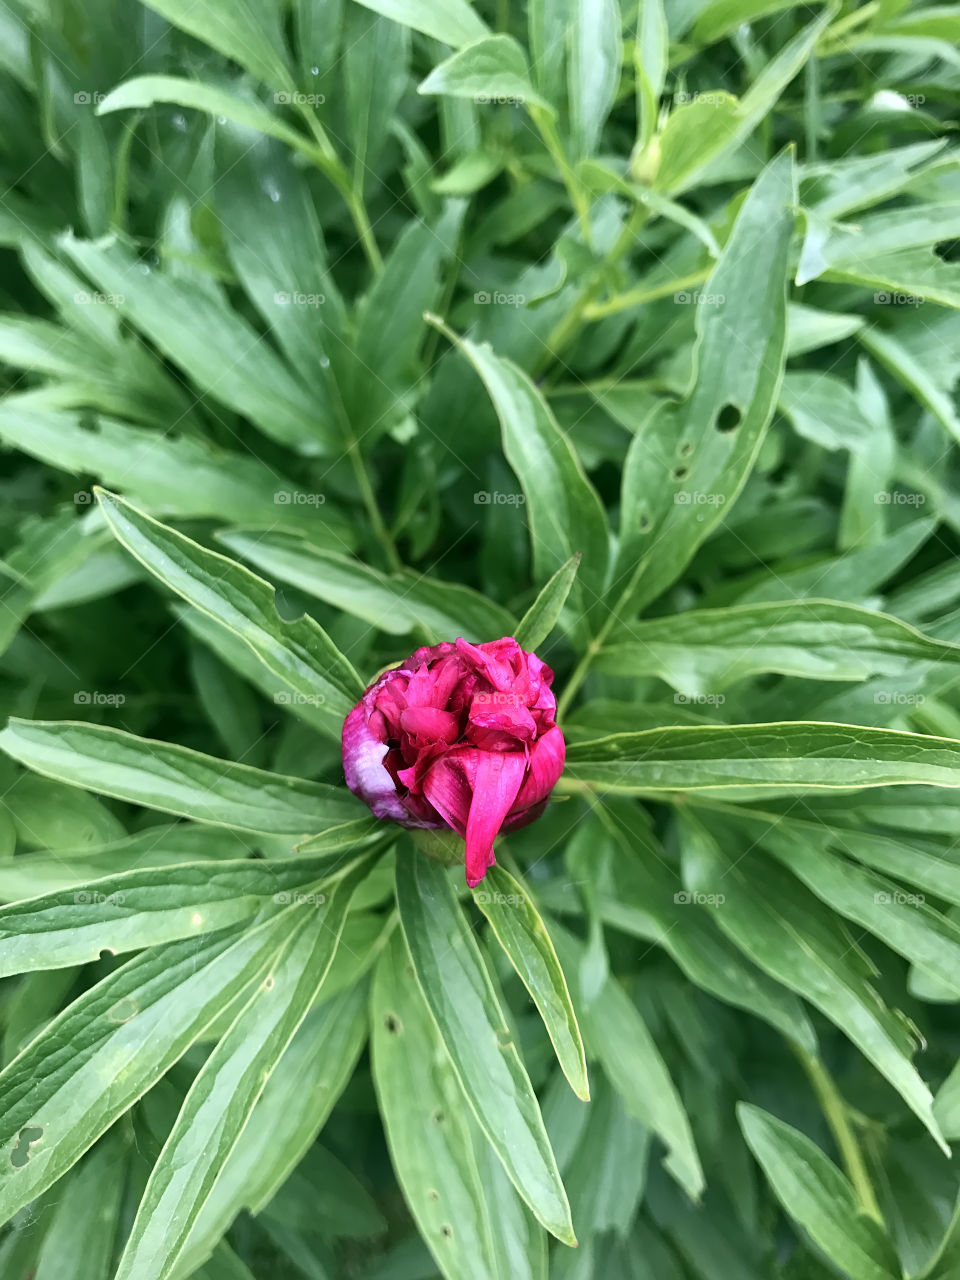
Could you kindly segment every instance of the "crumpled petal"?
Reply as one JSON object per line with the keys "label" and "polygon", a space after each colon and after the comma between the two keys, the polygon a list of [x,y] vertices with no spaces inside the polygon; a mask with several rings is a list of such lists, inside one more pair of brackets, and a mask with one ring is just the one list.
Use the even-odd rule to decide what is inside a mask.
{"label": "crumpled petal", "polygon": [[466,881],[469,888],[476,887],[494,861],[493,844],[520,790],[526,767],[526,757],[519,753],[498,753],[478,752],[473,780],[473,793],[466,825],[465,850]]}
{"label": "crumpled petal", "polygon": [[346,783],[378,816],[408,827],[447,827],[464,837],[467,884],[475,886],[494,862],[493,845],[498,834],[531,823],[541,812],[564,766],[564,737],[555,722],[556,704],[552,691],[553,671],[534,654],[524,651],[513,637],[475,644],[462,639],[419,648],[408,660],[382,673],[343,722],[343,754]]}

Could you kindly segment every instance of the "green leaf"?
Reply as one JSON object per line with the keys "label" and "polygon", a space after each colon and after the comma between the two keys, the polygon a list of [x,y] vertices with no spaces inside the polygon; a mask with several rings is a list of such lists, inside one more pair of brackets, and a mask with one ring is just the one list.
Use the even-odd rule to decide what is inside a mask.
{"label": "green leaf", "polygon": [[737,1105],[737,1117],[748,1145],[761,1166],[783,1208],[851,1280],[899,1280],[901,1271],[892,1243],[879,1225],[859,1212],[854,1192],[848,1180],[806,1135],[757,1107],[742,1102]]}
{"label": "green leaf", "polygon": [[663,0],[640,0],[637,22],[637,36],[634,46],[634,72],[637,84],[638,119],[639,125],[637,143],[639,148],[646,147],[653,135],[658,124],[659,101],[664,86],[668,64],[669,30]]}
{"label": "green leaf", "polygon": [[[861,867],[828,846],[842,843],[833,832],[823,832],[818,842],[807,827],[802,832],[766,824],[758,840],[830,908],[874,934],[889,947],[905,957],[948,990],[952,988],[955,998],[960,997],[960,924],[925,903],[923,894],[904,890],[899,883]],[[904,871],[909,859],[903,858]]]}
{"label": "green leaf", "polygon": [[102,484],[115,484],[157,514],[189,518],[256,521],[305,531],[308,527],[321,543],[339,550],[357,540],[351,525],[331,503],[323,502],[323,522],[318,527],[316,498],[277,470],[252,457],[213,448],[201,441],[184,436],[166,435],[100,416],[95,428],[85,425],[81,413],[40,409],[25,397],[7,396],[0,407],[0,440],[54,467],[74,473],[92,473]]}
{"label": "green leaf", "polygon": [[425,0],[356,0],[361,4],[377,13],[458,49],[487,35],[487,28],[482,18],[467,0],[446,0],[442,7]]}
{"label": "green leaf", "polygon": [[[645,606],[674,581],[711,530],[723,520],[750,473],[775,406],[785,359],[786,325],[786,275],[795,197],[792,157],[788,151],[770,163],[749,191],[721,257],[704,287],[705,305],[696,305],[696,374],[691,393],[675,414],[661,410],[638,431],[627,454],[623,482],[620,546],[613,574],[616,593],[613,611],[623,618]],[[731,359],[730,341],[736,343],[736,359]]]}
{"label": "green leaf", "polygon": [[817,1047],[816,1035],[799,998],[747,961],[715,924],[711,913],[688,902],[679,876],[670,865],[660,845],[640,821],[636,803],[609,796],[597,813],[615,843],[615,848],[593,841],[595,852],[592,870],[596,885],[597,907],[604,921],[628,934],[656,944],[668,953],[689,980],[721,1001],[750,1011],[813,1054]]}
{"label": "green leaf", "polygon": [[920,783],[949,787],[960,786],[960,741],[892,730],[822,723],[785,722],[771,724],[684,726],[617,734],[592,741],[569,744],[561,790],[566,779],[605,791],[653,794],[666,791],[745,791],[770,794],[792,794],[812,791]]}
{"label": "green leaf", "polygon": [[356,616],[388,634],[407,634],[419,626],[426,627],[436,642],[460,635],[470,639],[480,640],[512,634],[515,624],[509,612],[467,587],[436,580],[408,569],[389,576],[348,557],[323,551],[306,540],[267,531],[228,530],[219,537],[229,549],[271,575]]}
{"label": "green leaf", "polygon": [[120,313],[189,376],[204,394],[250,419],[265,435],[308,456],[331,451],[338,441],[333,425],[317,418],[314,401],[306,388],[273,349],[220,294],[193,281],[136,261],[135,256],[116,242],[85,242],[66,235],[60,239],[61,248],[103,294],[115,296]]}
{"label": "green leaf", "polygon": [[[222,118],[273,137],[302,152],[322,168],[328,164],[325,154],[307,138],[257,102],[242,98],[205,82],[164,75],[143,75],[125,81],[104,97],[97,107],[97,114],[104,115],[123,110],[148,108],[158,103],[173,104],[201,111],[215,118]],[[277,93],[287,92],[291,77],[284,72],[284,78],[278,86]]]}
{"label": "green leaf", "polygon": [[767,672],[824,680],[864,680],[873,674],[896,675],[908,672],[919,662],[941,662],[952,665],[960,663],[960,648],[926,637],[909,625],[885,614],[826,600],[806,600],[697,611],[631,624],[630,641],[599,651],[596,669],[623,676],[657,675],[684,694],[695,696],[718,692],[746,676]]}
{"label": "green leaf", "polygon": [[[581,1014],[589,1057],[600,1061],[606,1075],[622,1098],[629,1113],[659,1136],[669,1149],[664,1166],[693,1199],[699,1198],[705,1186],[704,1176],[686,1112],[666,1065],[642,1016],[616,977],[609,976],[596,996],[582,1007]],[[568,969],[572,967],[583,946],[567,934],[557,933],[557,941]]]}
{"label": "green leaf", "polygon": [[369,866],[363,859],[328,891],[322,906],[309,903],[288,909],[286,945],[196,1077],[152,1172],[117,1269],[116,1280],[167,1280],[214,1184],[242,1132],[267,1081],[320,990],[332,962],[353,891]]}
{"label": "green leaf", "polygon": [[458,1078],[479,1125],[488,1138],[519,1193],[545,1228],[566,1243],[575,1243],[567,1201],[530,1081],[514,1044],[495,989],[473,935],[459,907],[447,874],[440,866],[408,844],[400,847],[397,860],[397,894],[401,923],[420,986]]}
{"label": "green leaf", "polygon": [[3,797],[3,809],[12,821],[17,842],[23,846],[56,852],[77,851],[123,839],[126,835],[126,829],[107,806],[84,792],[28,774],[20,774],[7,788]]}
{"label": "green leaf", "polygon": [[358,816],[358,805],[342,788],[282,776],[222,760],[183,747],[142,738],[108,727],[72,722],[49,722],[12,719],[0,733],[0,749],[39,773],[97,793],[200,821],[237,829],[299,837],[337,826]]}
{"label": "green leaf", "polygon": [[[308,1014],[272,1072],[222,1170],[195,1221],[179,1259],[177,1274],[188,1275],[200,1265],[243,1208],[256,1215],[266,1206],[312,1145],[352,1074],[363,1047],[367,1030],[367,1004],[365,988],[361,984],[316,1006]],[[344,937],[336,954],[341,955],[348,944]],[[330,986],[329,973],[323,995]]]}
{"label": "green leaf", "polygon": [[608,534],[606,516],[595,489],[585,475],[574,448],[558,426],[539,389],[521,369],[495,353],[488,344],[477,345],[466,339],[457,339],[457,344],[482,378],[500,419],[505,457],[521,482],[528,514],[534,565],[538,581],[544,582],[578,552],[582,558],[577,583],[572,592],[581,613],[585,613],[603,590],[608,564]]}
{"label": "green leaf", "polygon": [[0,908],[0,978],[37,969],[58,968],[97,960],[103,952],[120,953],[187,937],[198,937],[254,916],[271,900],[282,904],[296,899],[296,891],[320,881],[331,870],[330,861],[340,853],[339,849],[326,854],[275,862],[229,861],[133,870],[87,883],[83,888],[58,891]]}
{"label": "green leaf", "polygon": [[211,46],[230,59],[245,67],[266,84],[281,89],[287,87],[290,75],[288,60],[283,40],[279,5],[270,2],[260,3],[254,0],[191,0],[150,0],[149,6],[173,24]]}
{"label": "green leaf", "polygon": [[358,675],[315,620],[307,615],[293,622],[282,621],[275,608],[273,587],[233,561],[205,549],[113,495],[98,495],[105,518],[119,541],[157,578],[188,602],[237,635],[252,649],[258,658],[298,695],[321,709],[329,734],[339,739],[343,719],[364,690]]}
{"label": "green leaf", "polygon": [[542,108],[552,113],[554,109],[533,87],[527,62],[523,49],[511,36],[494,35],[479,39],[459,50],[437,66],[419,86],[418,92],[427,95],[448,95],[472,100],[482,105],[502,99]]}
{"label": "green leaf", "polygon": [[201,940],[189,939],[141,953],[86,992],[60,1014],[0,1074],[0,1149],[0,1217],[6,1220],[64,1174],[93,1142],[176,1062],[218,1014],[267,969],[289,935],[283,915],[242,933],[235,927]]}
{"label": "green leaf", "polygon": [[496,1273],[494,1231],[479,1175],[478,1156],[458,1079],[417,986],[415,974],[402,936],[398,930],[377,964],[371,999],[371,1035],[373,1078],[393,1165],[409,1208],[443,1275],[451,1280],[486,1280]]}
{"label": "green leaf", "polygon": [[[760,858],[742,853],[742,836],[736,831],[729,833],[737,852],[730,856],[697,820],[687,814],[680,825],[684,879],[691,891],[716,898],[715,917],[719,926],[759,966],[814,1005],[850,1038],[903,1098],[944,1151],[948,1150],[934,1118],[931,1093],[910,1060],[914,1047],[906,1021],[890,1011],[870,984],[872,970],[852,939],[829,912],[791,876]],[[720,829],[715,817],[710,828]]]}
{"label": "green leaf", "polygon": [[501,867],[493,867],[485,875],[482,888],[473,889],[474,900],[488,920],[495,935],[538,1009],[565,1075],[575,1093],[584,1100],[589,1100],[589,1088],[582,1040],[565,978],[545,924],[525,888]]}
{"label": "green leaf", "polygon": [[577,575],[582,557],[578,552],[559,568],[541,590],[515,629],[514,636],[522,648],[532,652],[546,640],[557,623]]}
{"label": "green leaf", "polygon": [[568,63],[568,94],[571,123],[571,134],[575,150],[583,157],[597,150],[603,125],[615,101],[619,84],[622,52],[620,7],[616,0],[573,0],[567,35],[570,48]]}
{"label": "green leaf", "polygon": [[45,1235],[37,1263],[34,1280],[111,1280],[114,1248],[126,1183],[129,1175],[127,1152],[119,1135],[115,1131],[97,1144],[64,1185],[62,1197],[58,1199]]}

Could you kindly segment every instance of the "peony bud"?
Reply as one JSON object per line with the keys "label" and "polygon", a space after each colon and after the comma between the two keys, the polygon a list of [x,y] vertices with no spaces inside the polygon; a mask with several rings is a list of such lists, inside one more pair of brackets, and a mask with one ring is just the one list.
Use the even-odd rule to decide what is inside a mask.
{"label": "peony bud", "polygon": [[495,861],[493,846],[497,834],[524,826],[539,817],[564,767],[565,742],[555,722],[556,703],[551,687],[554,672],[534,654],[525,651],[510,637],[475,645],[462,639],[421,648],[399,666],[380,675],[345,719],[342,736],[344,768],[348,787],[378,816],[411,828],[451,828],[465,839],[466,884],[476,886]]}

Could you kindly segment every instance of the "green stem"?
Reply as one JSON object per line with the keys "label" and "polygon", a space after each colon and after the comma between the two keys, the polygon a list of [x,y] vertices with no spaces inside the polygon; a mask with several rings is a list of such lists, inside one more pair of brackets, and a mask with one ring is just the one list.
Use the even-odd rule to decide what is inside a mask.
{"label": "green stem", "polygon": [[529,113],[547,149],[557,165],[577,217],[584,239],[589,246],[591,240],[590,203],[589,195],[582,186],[567,157],[552,117],[544,108],[529,105]]}
{"label": "green stem", "polygon": [[832,1078],[819,1059],[797,1044],[791,1045],[807,1074],[835,1140],[849,1178],[853,1186],[861,1212],[883,1226],[883,1218],[860,1148],[849,1121],[848,1108],[840,1095]]}
{"label": "green stem", "polygon": [[546,349],[536,372],[541,373],[550,359],[558,357],[577,335],[590,316],[590,309],[597,295],[603,287],[607,270],[619,262],[635,240],[637,232],[650,215],[646,207],[638,204],[631,213],[614,244],[602,262],[591,274],[590,278],[571,308],[552,330],[545,345]]}
{"label": "green stem", "polygon": [[374,533],[383,550],[391,572],[399,572],[403,567],[394,542],[383,520],[371,482],[364,458],[356,440],[351,438],[347,448],[353,468]]}
{"label": "green stem", "polygon": [[612,626],[616,620],[615,614],[611,612],[597,633],[591,640],[568,680],[562,694],[557,703],[557,719],[561,720],[566,713],[576,693],[579,689],[588,673],[593,661],[599,652]]}
{"label": "green stem", "polygon": [[660,299],[687,288],[704,282],[711,273],[711,268],[707,267],[679,278],[645,289],[639,288],[617,296],[602,303],[591,303],[584,309],[584,318],[588,320],[600,319],[627,309]]}
{"label": "green stem", "polygon": [[307,123],[317,143],[319,153],[316,159],[319,165],[342,196],[346,203],[371,268],[378,274],[383,270],[383,261],[374,236],[362,193],[341,161],[322,124],[308,108],[301,107],[301,114]]}

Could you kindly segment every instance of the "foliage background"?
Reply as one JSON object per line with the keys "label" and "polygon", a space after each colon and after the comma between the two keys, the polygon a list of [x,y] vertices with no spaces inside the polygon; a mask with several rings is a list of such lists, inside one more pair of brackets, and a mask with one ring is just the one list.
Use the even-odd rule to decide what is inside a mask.
{"label": "foliage background", "polygon": [[[778,0],[533,0],[527,5],[440,0],[87,0],[6,0],[0,7],[2,317],[0,576],[0,791],[0,1275],[16,1280],[649,1276],[664,1280],[960,1275],[959,1180],[948,1153],[960,1133],[960,999],[958,417],[960,8],[889,1],[809,7]],[[338,726],[365,683],[422,642],[516,634],[556,668],[570,764],[545,818],[502,843],[499,870],[473,895],[343,789]],[[583,1033],[592,1101],[581,1093]]]}

